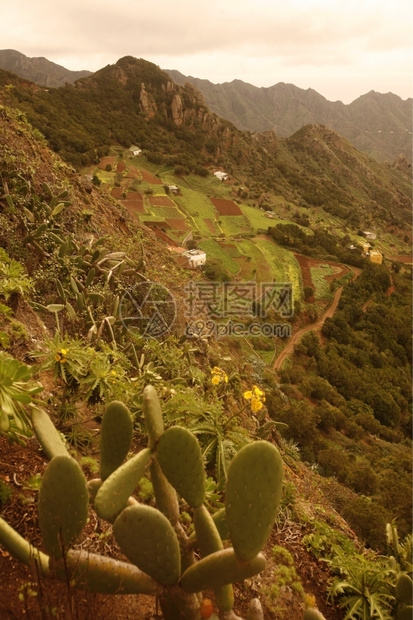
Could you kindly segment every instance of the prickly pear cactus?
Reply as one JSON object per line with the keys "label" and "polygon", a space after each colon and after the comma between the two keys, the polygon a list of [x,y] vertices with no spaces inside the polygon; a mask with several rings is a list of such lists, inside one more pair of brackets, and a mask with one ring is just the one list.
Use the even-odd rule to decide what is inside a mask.
{"label": "prickly pear cactus", "polygon": [[44,544],[49,554],[55,558],[61,557],[83,530],[86,523],[88,512],[88,491],[86,479],[78,463],[71,456],[56,456],[50,462],[43,477],[39,493],[38,511],[40,528],[42,533]]}
{"label": "prickly pear cactus", "polygon": [[225,499],[226,517],[231,541],[238,557],[245,561],[251,560],[264,547],[273,526],[281,497],[283,472],[282,461],[277,448],[268,442],[261,440],[244,446],[235,456],[229,467]]}
{"label": "prickly pear cactus", "polygon": [[[281,495],[282,483],[282,461],[277,449],[266,441],[255,441],[245,446],[237,453],[229,467],[225,508],[212,516],[205,505],[206,481],[201,450],[196,437],[187,429],[177,426],[164,430],[159,399],[154,388],[147,385],[143,397],[143,411],[148,432],[148,447],[127,459],[132,437],[132,418],[127,408],[117,400],[107,406],[102,423],[100,478],[87,482],[78,464],[68,455],[51,425],[50,420],[40,416],[36,436],[52,458],[44,476],[39,496],[39,518],[45,546],[50,556],[43,555],[0,519],[0,542],[12,553],[31,566],[35,557],[42,575],[51,575],[93,592],[140,594],[158,595],[164,620],[199,620],[202,589],[213,590],[222,620],[239,617],[233,612],[234,598],[232,583],[254,576],[265,568],[266,560],[261,552],[271,532]],[[113,531],[117,542],[130,563],[70,549],[86,523],[90,501],[99,517],[113,524]],[[153,484],[156,507],[139,503],[133,495],[143,475],[149,476]],[[184,499],[192,511],[195,533],[189,538],[180,522],[180,498]],[[196,558],[194,551],[199,552],[201,559]],[[231,546],[224,548],[223,539]]]}

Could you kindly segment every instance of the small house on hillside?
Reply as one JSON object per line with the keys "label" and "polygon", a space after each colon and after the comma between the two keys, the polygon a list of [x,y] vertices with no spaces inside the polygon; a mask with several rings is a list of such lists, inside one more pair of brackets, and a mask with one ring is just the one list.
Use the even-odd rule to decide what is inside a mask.
{"label": "small house on hillside", "polygon": [[191,250],[187,250],[184,255],[188,258],[189,263],[190,267],[194,268],[201,267],[205,265],[206,259],[206,254],[204,251],[197,249],[193,249]]}
{"label": "small house on hillside", "polygon": [[369,231],[363,231],[363,235],[366,239],[375,240],[376,238],[376,233]]}
{"label": "small house on hillside", "polygon": [[380,251],[373,249],[370,251],[369,257],[371,262],[374,263],[378,264],[382,264],[383,258],[383,257]]}
{"label": "small house on hillside", "polygon": [[362,242],[362,253],[366,255],[368,255],[372,246],[371,245],[369,242]]}
{"label": "small house on hillside", "polygon": [[213,173],[219,180],[223,181],[227,179],[228,175],[229,174],[223,171],[217,171]]}
{"label": "small house on hillside", "polygon": [[133,145],[129,147],[129,151],[133,156],[137,156],[141,154],[142,153],[142,149],[141,149],[137,146]]}

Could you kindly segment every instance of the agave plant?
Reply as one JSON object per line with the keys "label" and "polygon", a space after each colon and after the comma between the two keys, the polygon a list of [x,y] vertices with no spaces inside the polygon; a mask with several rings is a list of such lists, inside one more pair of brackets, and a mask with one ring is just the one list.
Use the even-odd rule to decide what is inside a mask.
{"label": "agave plant", "polygon": [[0,352],[0,434],[5,434],[11,439],[17,441],[21,441],[20,436],[30,436],[31,432],[30,416],[27,411],[27,407],[35,401],[34,396],[44,389],[39,383],[32,380],[33,369],[29,366],[20,362],[4,352]]}
{"label": "agave plant", "polygon": [[394,589],[394,577],[393,572],[385,557],[382,562],[369,560],[367,554],[355,554],[351,556],[346,555],[339,547],[334,547],[335,554],[333,560],[328,560],[334,572],[338,572],[339,576],[333,581],[329,593],[331,597],[340,596],[339,605],[345,609],[346,613],[344,620],[370,620],[374,618],[382,620],[392,620],[395,602]]}

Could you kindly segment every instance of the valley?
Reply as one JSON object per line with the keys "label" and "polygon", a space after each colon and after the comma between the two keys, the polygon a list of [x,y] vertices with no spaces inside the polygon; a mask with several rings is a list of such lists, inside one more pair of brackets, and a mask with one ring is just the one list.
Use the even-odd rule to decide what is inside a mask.
{"label": "valley", "polygon": [[[198,554],[198,512],[218,513],[225,505],[229,469],[244,448],[260,442],[282,459],[283,479],[278,485],[279,510],[261,547],[267,557],[265,570],[234,582],[235,610],[245,617],[250,599],[259,597],[267,620],[295,620],[315,605],[327,620],[351,618],[352,589],[369,582],[356,601],[359,609],[377,602],[382,618],[394,618],[411,604],[398,598],[397,579],[411,576],[411,310],[411,178],[403,168],[375,161],[322,125],[308,125],[286,139],[242,132],[211,113],[195,90],[177,86],[153,64],[129,57],[64,88],[45,90],[0,70],[0,529],[0,617],[114,618],[159,615],[156,596],[110,595],[107,590],[137,589],[135,580],[119,583],[108,576],[88,593],[73,588],[85,578],[73,570],[69,587],[32,570],[33,548],[59,556],[62,544],[38,523],[39,492],[44,493],[56,453],[74,468],[91,497],[78,510],[88,515],[83,527],[75,529],[66,558],[104,555],[104,567],[118,560],[128,576],[133,568],[98,498],[98,488],[112,488],[111,475],[121,476],[125,501],[172,523],[181,540]],[[161,497],[154,468],[169,429],[193,441],[190,472],[197,477],[196,496],[178,481],[179,494],[162,510],[155,509]],[[136,558],[150,592],[165,594],[164,574],[149,553],[149,562]],[[109,476],[106,447],[118,431],[131,436]],[[157,394],[156,421],[146,417],[148,385]],[[192,268],[186,251],[205,252],[205,266]],[[108,433],[102,420],[113,401],[118,417]],[[181,575],[175,564],[172,589],[181,589]],[[208,584],[204,593],[217,604],[220,596]],[[40,414],[48,429],[44,435],[33,422]],[[269,326],[289,327],[282,335],[267,331]],[[227,327],[238,322],[245,330],[229,334]],[[227,173],[222,181],[214,173]]]}

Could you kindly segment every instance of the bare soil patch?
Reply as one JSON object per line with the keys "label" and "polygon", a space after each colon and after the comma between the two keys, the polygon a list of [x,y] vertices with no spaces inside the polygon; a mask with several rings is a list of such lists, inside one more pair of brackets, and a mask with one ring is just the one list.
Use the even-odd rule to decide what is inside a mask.
{"label": "bare soil patch", "polygon": [[134,215],[138,213],[145,213],[145,209],[144,206],[143,201],[135,200],[122,200],[121,203],[123,205],[127,208],[130,213]]}
{"label": "bare soil patch", "polygon": [[215,223],[212,219],[208,218],[204,218],[204,221],[208,228],[212,234],[217,234],[220,232]]}
{"label": "bare soil patch", "polygon": [[225,199],[217,198],[211,198],[210,200],[221,215],[243,215],[243,214],[240,208],[234,201]]}
{"label": "bare soil patch", "polygon": [[111,190],[110,195],[114,198],[118,200],[119,200],[122,198],[122,194],[123,192],[121,187],[116,187]]}
{"label": "bare soil patch", "polygon": [[140,173],[143,181],[150,184],[162,184],[162,181],[157,177],[150,172],[144,169],[140,169]]}
{"label": "bare soil patch", "polygon": [[111,165],[112,167],[115,165],[116,159],[114,156],[106,156],[101,159],[98,165],[99,168],[104,169],[105,169],[107,165]]}
{"label": "bare soil patch", "polygon": [[187,230],[187,226],[185,220],[181,218],[177,219],[167,219],[165,220],[170,227],[176,230],[184,231]]}
{"label": "bare soil patch", "polygon": [[149,201],[152,206],[167,206],[174,207],[176,206],[174,202],[169,197],[165,196],[149,196]]}

